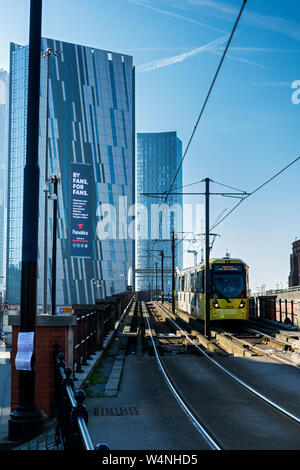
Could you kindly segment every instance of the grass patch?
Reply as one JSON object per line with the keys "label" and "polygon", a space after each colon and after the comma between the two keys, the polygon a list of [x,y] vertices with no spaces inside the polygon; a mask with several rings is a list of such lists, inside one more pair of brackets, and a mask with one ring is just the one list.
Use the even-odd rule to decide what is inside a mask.
{"label": "grass patch", "polygon": [[102,372],[101,368],[97,368],[94,372],[90,377],[88,381],[89,384],[94,385],[100,384],[104,384],[107,382],[108,378],[108,376],[104,375],[103,370]]}

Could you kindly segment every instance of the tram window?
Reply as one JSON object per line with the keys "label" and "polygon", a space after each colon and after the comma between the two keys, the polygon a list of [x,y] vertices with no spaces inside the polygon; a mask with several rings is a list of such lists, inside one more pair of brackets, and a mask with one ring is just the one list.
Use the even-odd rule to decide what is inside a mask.
{"label": "tram window", "polygon": [[188,290],[189,282],[187,281],[189,281],[188,277],[189,277],[187,273],[185,276],[185,285],[184,283],[185,289],[184,289],[186,293]]}
{"label": "tram window", "polygon": [[194,273],[191,273],[190,282],[190,290],[192,291],[195,287],[195,277]]}
{"label": "tram window", "polygon": [[188,293],[190,290],[190,274],[187,274],[186,277],[186,289],[185,289]]}
{"label": "tram window", "polygon": [[245,271],[241,272],[235,273],[224,273],[214,272],[212,282],[212,298],[244,298],[246,295],[246,278]]}
{"label": "tram window", "polygon": [[204,271],[202,270],[197,273],[197,278],[196,289],[198,293],[204,293]]}

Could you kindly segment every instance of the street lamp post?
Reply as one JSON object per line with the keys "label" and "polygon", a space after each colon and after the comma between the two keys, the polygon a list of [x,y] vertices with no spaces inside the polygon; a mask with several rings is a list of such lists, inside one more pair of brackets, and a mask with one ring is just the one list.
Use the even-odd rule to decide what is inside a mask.
{"label": "street lamp post", "polygon": [[52,292],[51,299],[52,311],[52,315],[55,315],[56,311],[56,268],[57,246],[57,220],[58,198],[58,183],[61,179],[55,175],[51,179],[53,186],[53,195],[48,197],[53,199],[53,231],[52,254]]}
{"label": "street lamp post", "polygon": [[[37,302],[37,280],[38,228],[39,198],[39,169],[38,160],[39,126],[40,63],[42,4],[42,0],[31,0],[30,5],[29,63],[28,86],[27,129],[26,154],[26,163],[24,169],[24,183],[22,245],[21,294],[20,309],[20,333],[35,333]],[[19,375],[18,392],[18,404],[15,411],[11,412],[8,424],[8,440],[18,441],[31,434],[38,432],[44,424],[44,418],[42,412],[37,410],[35,403],[35,352],[33,352],[29,370],[18,370]]]}
{"label": "street lamp post", "polygon": [[52,48],[48,48],[44,51],[42,51],[42,58],[46,58],[46,137],[45,160],[45,172],[44,177],[45,183],[44,190],[45,194],[44,217],[44,248],[43,271],[43,312],[48,314],[47,286],[48,280],[48,271],[47,267],[48,257],[48,194],[49,190],[48,183],[48,145],[49,123],[49,60],[51,56],[54,57],[58,56],[62,51],[55,51],[54,52]]}

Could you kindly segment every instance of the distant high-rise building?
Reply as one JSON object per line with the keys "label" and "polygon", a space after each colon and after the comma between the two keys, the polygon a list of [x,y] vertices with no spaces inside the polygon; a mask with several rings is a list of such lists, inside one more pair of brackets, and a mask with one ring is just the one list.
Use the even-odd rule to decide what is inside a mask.
{"label": "distant high-rise building", "polygon": [[[136,220],[137,228],[136,287],[138,291],[156,291],[156,263],[158,272],[157,279],[158,291],[161,287],[161,263],[160,250],[164,250],[164,269],[171,271],[171,240],[172,232],[182,232],[183,221],[182,216],[182,196],[169,195],[163,208],[164,199],[144,196],[143,193],[163,193],[168,191],[182,158],[182,143],[175,132],[164,132],[160,133],[137,133],[137,216]],[[175,250],[175,267],[182,269],[183,257],[181,242]],[[164,277],[164,294],[171,294],[171,278],[170,273]],[[180,169],[174,187],[182,187],[182,169]]]}
{"label": "distant high-rise building", "polygon": [[[95,297],[101,298],[126,290],[128,270],[134,266],[134,239],[100,239],[97,235],[97,224],[103,216],[99,208],[101,203],[112,204],[117,210],[120,197],[127,198],[128,206],[134,204],[135,146],[135,85],[133,61],[131,56],[43,38],[42,49],[52,48],[53,52],[60,51],[56,57],[49,57],[49,78],[48,145],[49,179],[55,174],[61,178],[58,188],[57,271],[57,305],[89,304],[94,302]],[[7,301],[19,304],[20,294],[21,254],[22,238],[23,172],[26,154],[26,120],[27,114],[28,48],[12,43],[10,51],[10,105],[9,121],[8,216]],[[40,177],[38,269],[38,305],[43,305],[43,248],[44,244],[45,182],[46,128],[47,104],[47,58],[41,58],[40,123],[39,157]],[[48,305],[51,301],[52,201],[48,200]],[[53,190],[49,181],[50,195]]]}
{"label": "distant high-rise building", "polygon": [[292,248],[292,253],[290,256],[290,273],[288,282],[289,286],[289,287],[293,287],[300,286],[300,240],[297,240],[293,243]]}
{"label": "distant high-rise building", "polygon": [[9,76],[7,71],[0,69],[0,290],[3,290],[5,285],[5,267],[6,245],[6,220],[7,198],[7,163],[8,121],[8,84]]}

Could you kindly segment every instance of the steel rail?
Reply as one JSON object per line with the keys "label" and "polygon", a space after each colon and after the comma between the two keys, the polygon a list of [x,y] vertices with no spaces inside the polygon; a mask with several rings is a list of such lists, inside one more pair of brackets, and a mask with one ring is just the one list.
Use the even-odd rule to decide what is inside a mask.
{"label": "steel rail", "polygon": [[[275,361],[281,362],[288,365],[295,367],[299,370],[299,366],[291,361],[288,360],[274,355],[275,354],[269,353],[269,352],[251,344],[243,340],[243,341],[251,347],[251,349],[258,351],[260,353],[269,357]],[[271,340],[275,342],[281,343],[281,344],[285,346],[298,347],[291,343],[287,343],[284,341],[273,337],[261,331],[259,331],[249,327],[250,328],[246,328],[247,331],[253,332],[257,334],[262,335]],[[171,313],[171,309],[168,305],[164,305],[164,308],[169,310]]]}
{"label": "steel rail", "polygon": [[[254,349],[255,349],[273,359],[276,361],[282,362],[288,365],[295,367],[299,370],[299,366],[291,361],[288,360],[277,356],[269,352],[259,348],[258,346],[250,346]],[[270,338],[271,341],[277,342],[283,345],[284,346],[288,346],[293,347],[293,344],[284,342],[283,340],[278,339],[274,338],[271,336],[259,331],[255,330],[251,328],[247,328],[247,331],[253,332],[257,334],[262,335],[267,338]]]}
{"label": "steel rail", "polygon": [[[249,327],[246,328],[246,332],[247,331],[253,332],[257,334],[262,335],[271,340],[275,342],[277,342],[283,345],[284,346],[296,347],[293,343],[289,343],[285,341],[278,338],[275,338],[262,331],[257,330]],[[299,344],[298,348],[300,346]]]}
{"label": "steel rail", "polygon": [[[152,330],[150,325],[148,316],[145,316],[149,331],[157,362],[162,373],[166,381],[169,388],[177,401],[183,410],[197,430],[202,436],[212,450],[222,450],[219,446],[207,432],[192,413],[182,399],[176,390],[171,381],[160,359],[154,340],[152,333]],[[148,308],[146,306],[149,317],[150,315]]]}
{"label": "steel rail", "polygon": [[232,373],[212,358],[198,345],[192,340],[190,338],[186,333],[160,306],[155,303],[156,307],[160,309],[168,318],[173,325],[181,331],[195,348],[199,350],[205,357],[207,359],[217,367],[224,373],[230,377],[235,381],[257,397],[267,403],[275,409],[283,414],[287,416],[299,424],[300,424],[300,418],[296,416],[266,397],[266,396],[260,393],[247,384],[242,380]]}

